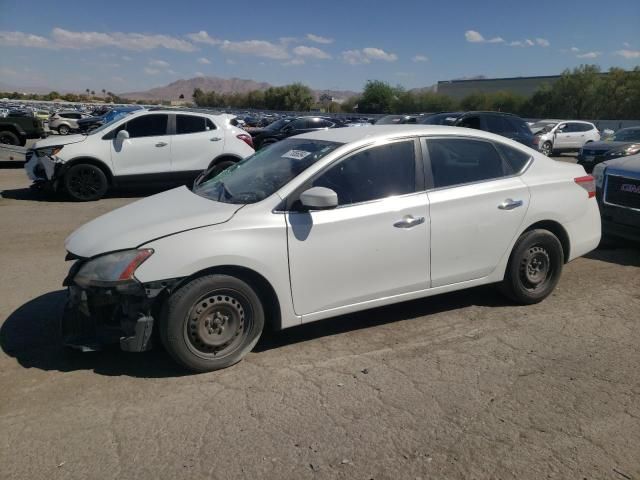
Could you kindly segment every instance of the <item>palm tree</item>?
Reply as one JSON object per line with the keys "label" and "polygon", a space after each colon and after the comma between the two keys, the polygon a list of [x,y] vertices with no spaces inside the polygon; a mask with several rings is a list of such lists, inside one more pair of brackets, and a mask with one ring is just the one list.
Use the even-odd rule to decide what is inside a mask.
{"label": "palm tree", "polygon": [[91,95],[94,96],[95,96],[95,91],[93,90],[91,90]]}
{"label": "palm tree", "polygon": [[103,95],[103,99],[105,97],[106,93],[106,89],[103,88],[102,91]]}
{"label": "palm tree", "polygon": [[90,90],[88,87],[85,91],[87,95],[88,96],[89,96]]}

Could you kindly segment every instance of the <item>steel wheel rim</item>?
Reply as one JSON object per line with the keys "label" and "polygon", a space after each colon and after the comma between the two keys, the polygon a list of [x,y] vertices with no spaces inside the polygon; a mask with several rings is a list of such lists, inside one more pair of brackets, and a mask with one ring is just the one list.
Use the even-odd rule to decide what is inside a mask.
{"label": "steel wheel rim", "polygon": [[201,358],[212,359],[221,358],[235,351],[242,343],[252,326],[252,316],[249,302],[239,291],[225,289],[210,292],[200,297],[198,301],[193,304],[186,317],[184,324],[184,340],[190,351]]}
{"label": "steel wheel rim", "polygon": [[539,245],[535,245],[528,249],[520,264],[520,277],[523,284],[527,290],[534,291],[544,288],[552,275],[553,269],[551,258],[548,251],[543,247]]}
{"label": "steel wheel rim", "polygon": [[547,156],[550,156],[551,152],[551,146],[550,144],[545,142],[542,147],[542,153]]}
{"label": "steel wheel rim", "polygon": [[73,172],[68,182],[68,187],[71,193],[76,197],[84,199],[92,197],[99,192],[102,183],[99,175],[94,169],[86,167],[87,168],[81,168]]}
{"label": "steel wheel rim", "polygon": [[60,128],[59,126],[58,132],[63,135],[64,135],[68,134],[69,130],[69,128],[65,126],[61,126]]}

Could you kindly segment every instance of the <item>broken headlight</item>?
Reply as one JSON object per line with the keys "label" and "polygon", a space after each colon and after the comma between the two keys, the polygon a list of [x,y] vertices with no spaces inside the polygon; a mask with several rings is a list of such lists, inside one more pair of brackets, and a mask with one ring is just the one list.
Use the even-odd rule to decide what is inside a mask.
{"label": "broken headlight", "polygon": [[75,283],[81,287],[111,287],[135,281],[134,274],[137,268],[155,252],[151,249],[134,249],[115,252],[100,256],[88,261],[82,265],[73,279]]}

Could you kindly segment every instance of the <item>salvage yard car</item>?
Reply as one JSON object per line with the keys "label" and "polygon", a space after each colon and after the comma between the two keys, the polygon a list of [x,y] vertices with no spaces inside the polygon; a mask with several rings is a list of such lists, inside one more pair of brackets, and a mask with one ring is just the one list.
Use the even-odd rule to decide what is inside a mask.
{"label": "salvage yard car", "polygon": [[634,155],[640,152],[640,127],[627,127],[619,130],[612,136],[603,141],[591,143],[585,146],[580,150],[577,158],[578,164],[583,166],[587,172],[591,172],[594,166],[604,161],[626,156]]}
{"label": "salvage yard car", "polygon": [[640,242],[640,154],[606,161],[599,164],[594,168],[593,173],[596,182],[597,196],[602,217],[602,227],[603,235],[612,239],[621,238],[632,241]]}
{"label": "salvage yard car", "polygon": [[507,296],[519,304],[539,303],[554,290],[565,263],[594,249],[600,241],[600,219],[593,180],[580,166],[554,161],[510,139],[481,131],[454,127],[397,125],[322,130],[284,139],[190,189],[181,187],[136,202],[95,219],[71,234],[65,244],[69,259],[75,260],[64,283],[70,291],[62,326],[66,345],[91,350],[111,339],[127,351],[148,350],[155,329],[166,349],[179,363],[195,371],[217,370],[239,362],[256,344],[265,326],[279,329],[375,307],[496,282]]}
{"label": "salvage yard car", "polygon": [[582,121],[564,121],[553,124],[551,122],[535,133],[540,151],[547,156],[558,153],[577,151],[587,144],[600,141],[600,132],[593,123]]}
{"label": "salvage yard car", "polygon": [[194,112],[156,111],[145,110],[119,118],[94,130],[90,133],[64,136],[53,136],[38,142],[27,152],[25,168],[28,176],[38,186],[55,191],[63,191],[72,199],[78,201],[96,200],[104,196],[109,188],[129,184],[181,184],[190,183],[205,169],[214,167],[221,171],[253,153],[251,138],[244,130],[230,125],[228,117]]}

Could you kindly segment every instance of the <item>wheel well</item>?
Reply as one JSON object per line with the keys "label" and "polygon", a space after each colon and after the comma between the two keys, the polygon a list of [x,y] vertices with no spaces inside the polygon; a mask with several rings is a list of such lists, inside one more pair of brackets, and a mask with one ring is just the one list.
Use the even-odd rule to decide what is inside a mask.
{"label": "wheel well", "polygon": [[15,126],[11,125],[4,125],[0,126],[0,132],[5,131],[10,132],[14,134],[20,138],[21,136],[20,132],[18,130]]}
{"label": "wheel well", "polygon": [[225,154],[218,157],[211,161],[210,165],[209,163],[209,168],[210,168],[215,165],[225,161],[231,161],[235,163],[240,162],[238,161],[243,160],[239,157],[234,155]]}
{"label": "wheel well", "polygon": [[251,287],[255,289],[262,303],[265,313],[265,325],[274,330],[281,330],[281,315],[278,297],[274,289],[268,280],[260,274],[249,268],[231,265],[214,267],[198,272],[186,278],[173,288],[174,290],[194,279],[205,275],[218,274],[223,274],[232,276],[240,279],[248,283]]}
{"label": "wheel well", "polygon": [[101,161],[94,158],[88,157],[82,157],[80,158],[75,158],[69,161],[64,163],[64,171],[63,173],[73,166],[79,164],[90,164],[95,166],[101,169],[105,174],[110,185],[113,180],[113,176],[111,170]]}
{"label": "wheel well", "polygon": [[525,231],[526,232],[537,229],[542,229],[547,230],[552,233],[557,237],[561,244],[563,251],[564,262],[567,263],[570,255],[570,244],[569,237],[566,231],[563,226],[559,223],[555,221],[549,220],[544,220],[536,223],[528,227]]}

